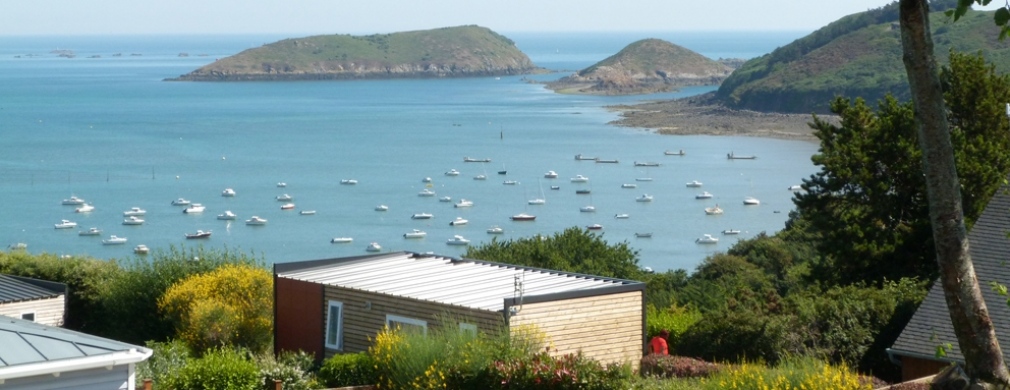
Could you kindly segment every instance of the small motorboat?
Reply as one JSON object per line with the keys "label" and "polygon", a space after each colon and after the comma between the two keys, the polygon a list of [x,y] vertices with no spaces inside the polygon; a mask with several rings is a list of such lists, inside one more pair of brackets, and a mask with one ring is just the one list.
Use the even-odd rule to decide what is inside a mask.
{"label": "small motorboat", "polygon": [[266,225],[268,221],[266,219],[256,216],[252,216],[251,218],[245,221],[245,224],[248,225],[255,226],[259,226]]}
{"label": "small motorboat", "polygon": [[544,175],[545,178],[553,179],[558,177],[558,175],[555,171],[551,170],[547,172]]}
{"label": "small motorboat", "polygon": [[507,181],[503,181],[503,185],[515,185],[519,184],[519,182],[514,180],[505,180]]}
{"label": "small motorboat", "polygon": [[576,194],[583,195],[590,194],[591,192],[591,190],[587,189],[579,189],[575,191]]}
{"label": "small motorboat", "polygon": [[513,221],[534,221],[536,218],[536,216],[525,213],[521,213],[512,216],[509,218]]}
{"label": "small motorboat", "polygon": [[77,197],[75,196],[71,196],[70,198],[64,199],[62,201],[62,205],[83,205],[85,202],[85,200]]}
{"label": "small motorboat", "polygon": [[653,181],[653,178],[649,177],[639,177],[634,180],[641,182],[649,182]]}
{"label": "small motorboat", "polygon": [[381,205],[377,205],[374,209],[376,211],[388,211],[389,207],[383,204],[379,204]]}
{"label": "small motorboat", "polygon": [[635,199],[638,202],[652,202],[653,200],[653,196],[648,194],[644,194]]}
{"label": "small motorboat", "polygon": [[96,208],[93,205],[89,204],[83,204],[83,205],[75,209],[76,214],[77,213],[87,213],[92,211]]}
{"label": "small motorboat", "polygon": [[542,198],[538,198],[534,199],[528,200],[528,204],[531,205],[542,205],[546,204],[546,200]]}
{"label": "small motorboat", "polygon": [[727,154],[727,158],[730,159],[756,159],[757,157],[753,155],[735,155],[734,151]]}
{"label": "small motorboat", "polygon": [[603,226],[599,224],[591,224],[586,227],[587,230],[602,230],[603,228]]}
{"label": "small motorboat", "polygon": [[703,236],[697,239],[696,238],[696,243],[701,244],[714,244],[718,243],[719,239],[716,237],[714,237],[710,234],[704,234]]}
{"label": "small motorboat", "polygon": [[570,179],[571,182],[576,183],[581,183],[588,182],[589,178],[580,174]]}
{"label": "small motorboat", "polygon": [[629,214],[623,213],[619,213],[621,214],[615,214],[614,218],[617,219],[627,219],[630,217]]}
{"label": "small motorboat", "polygon": [[792,185],[788,187],[787,190],[792,191],[801,191],[802,189],[801,185]]}
{"label": "small motorboat", "polygon": [[372,242],[366,247],[366,251],[369,252],[378,252],[382,250],[382,248],[378,243],[374,242]]}
{"label": "small motorboat", "polygon": [[125,216],[142,216],[146,215],[146,210],[142,209],[138,207],[132,207],[132,208],[123,212],[124,217]]}
{"label": "small motorboat", "polygon": [[284,188],[287,187],[287,183],[283,182],[278,182],[276,185],[276,187],[280,188]]}
{"label": "small motorboat", "polygon": [[474,180],[486,180],[487,178],[487,176],[483,174],[479,174],[472,179]]}
{"label": "small motorboat", "polygon": [[8,244],[8,249],[13,250],[26,250],[28,246],[27,243],[19,242],[15,243],[13,243],[9,245]]}
{"label": "small motorboat", "polygon": [[427,237],[426,236],[427,233],[421,230],[415,229],[414,229],[410,232],[402,234],[405,239],[414,239]]}
{"label": "small motorboat", "polygon": [[644,167],[656,167],[660,166],[660,163],[654,162],[641,162],[635,161],[633,166]]}
{"label": "small motorboat", "polygon": [[358,181],[355,179],[342,179],[340,182],[341,185],[354,185],[358,184]]}
{"label": "small motorboat", "polygon": [[217,215],[217,219],[220,220],[233,220],[237,219],[237,218],[236,214],[235,214],[229,210],[227,210],[222,214]]}
{"label": "small motorboat", "polygon": [[575,154],[575,160],[595,160],[599,159],[597,157],[593,157],[587,156],[581,154],[577,154],[576,156]]}
{"label": "small motorboat", "polygon": [[77,227],[77,223],[69,220],[63,219],[61,222],[54,225],[55,229],[68,229]]}
{"label": "small motorboat", "polygon": [[480,162],[484,163],[491,162],[491,158],[478,158],[464,157],[464,162]]}
{"label": "small motorboat", "polygon": [[473,205],[473,201],[467,200],[462,198],[453,206],[456,208],[463,208],[472,207]]}
{"label": "small motorboat", "polygon": [[142,255],[147,255],[150,251],[150,250],[147,246],[143,244],[140,244],[134,247],[134,253]]}
{"label": "small motorboat", "polygon": [[440,197],[439,200],[441,202],[451,202],[452,200],[453,199],[449,196],[442,196],[444,197]]}
{"label": "small motorboat", "polygon": [[183,210],[183,213],[190,214],[196,214],[203,213],[205,210],[205,206],[199,203],[191,203],[187,208]]}
{"label": "small motorboat", "polygon": [[454,235],[454,236],[446,241],[447,246],[448,245],[467,245],[471,242],[467,239],[460,235]]}
{"label": "small motorboat", "polygon": [[581,207],[580,208],[580,212],[595,212],[596,210],[595,206],[589,205]]}
{"label": "small motorboat", "polygon": [[429,189],[424,189],[418,193],[418,196],[423,197],[432,197],[436,195],[437,194],[433,191]]}
{"label": "small motorboat", "polygon": [[92,227],[87,230],[79,231],[79,236],[97,236],[101,235],[102,231],[96,227]]}
{"label": "small motorboat", "polygon": [[504,233],[504,229],[498,226],[499,225],[493,225],[485,231],[489,234],[502,234]]}
{"label": "small motorboat", "polygon": [[282,201],[286,202],[294,200],[293,199],[293,197],[288,194],[285,193],[285,194],[280,195],[275,198],[278,201]]}
{"label": "small motorboat", "polygon": [[709,199],[713,198],[713,195],[710,193],[706,191],[702,191],[704,192],[700,194],[698,194],[694,197],[697,199]]}
{"label": "small motorboat", "polygon": [[236,196],[236,192],[231,188],[227,188],[223,190],[221,194],[222,197],[232,197]]}
{"label": "small motorboat", "polygon": [[758,199],[751,197],[746,197],[743,201],[744,206],[745,205],[760,205],[760,201]]}
{"label": "small motorboat", "polygon": [[186,239],[201,239],[208,238],[210,237],[212,233],[211,231],[206,231],[198,230],[194,233],[186,233],[185,235]]}
{"label": "small motorboat", "polygon": [[695,180],[686,183],[686,186],[694,188],[700,187],[704,184],[702,182]]}
{"label": "small motorboat", "polygon": [[103,245],[119,245],[124,244],[129,240],[125,237],[119,237],[115,235],[111,235],[108,239],[102,240]]}
{"label": "small motorboat", "polygon": [[638,238],[651,238],[653,234],[650,232],[642,232],[640,233],[635,233],[635,236]]}
{"label": "small motorboat", "polygon": [[680,150],[676,152],[670,151],[668,150],[664,151],[664,155],[684,156],[685,154],[684,150],[682,149],[680,149]]}
{"label": "small motorboat", "polygon": [[728,229],[722,231],[722,234],[727,235],[736,235],[740,233],[742,231],[735,229]]}
{"label": "small motorboat", "polygon": [[716,205],[717,206],[706,208],[704,210],[707,215],[719,215],[723,214],[723,210]]}
{"label": "small motorboat", "polygon": [[625,183],[621,185],[621,188],[630,189],[632,189],[637,188],[637,184],[631,183]]}
{"label": "small motorboat", "polygon": [[433,214],[427,213],[416,213],[411,216],[411,219],[420,220],[427,219],[431,219],[433,218]]}
{"label": "small motorboat", "polygon": [[423,184],[424,183],[431,183],[432,181],[431,177],[426,177],[422,179]]}
{"label": "small motorboat", "polygon": [[353,242],[353,238],[349,237],[336,237],[332,239],[331,238],[331,243],[349,243]]}
{"label": "small motorboat", "polygon": [[179,206],[187,206],[191,204],[191,201],[187,200],[183,198],[179,198],[171,202],[172,205]]}
{"label": "small motorboat", "polygon": [[449,222],[450,227],[451,226],[457,226],[464,225],[468,223],[468,220],[461,217],[458,217],[454,220]]}
{"label": "small motorboat", "polygon": [[461,173],[455,169],[450,169],[450,170],[445,172],[444,175],[447,176],[457,176]]}
{"label": "small motorboat", "polygon": [[313,210],[303,210],[299,212],[299,215],[315,215],[317,211]]}
{"label": "small motorboat", "polygon": [[281,206],[280,207],[281,210],[291,210],[295,208],[295,204],[291,203],[287,203]]}
{"label": "small motorboat", "polygon": [[551,190],[560,190],[560,186],[555,185],[550,187]]}
{"label": "small motorboat", "polygon": [[136,216],[130,216],[123,220],[122,224],[125,225],[131,225],[135,226],[137,225],[141,225],[145,223],[145,220],[140,218]]}

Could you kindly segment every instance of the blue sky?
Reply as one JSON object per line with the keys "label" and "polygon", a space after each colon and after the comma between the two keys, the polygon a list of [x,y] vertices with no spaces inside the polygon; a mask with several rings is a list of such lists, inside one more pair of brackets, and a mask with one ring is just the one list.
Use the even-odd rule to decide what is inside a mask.
{"label": "blue sky", "polygon": [[297,35],[340,33],[360,34],[381,33],[475,24],[501,32],[541,31],[787,30],[792,31],[813,30],[846,15],[879,7],[889,2],[885,0],[693,0],[395,0],[173,0],[169,1],[125,0],[24,0],[5,2],[0,12],[0,35],[175,34],[289,34]]}

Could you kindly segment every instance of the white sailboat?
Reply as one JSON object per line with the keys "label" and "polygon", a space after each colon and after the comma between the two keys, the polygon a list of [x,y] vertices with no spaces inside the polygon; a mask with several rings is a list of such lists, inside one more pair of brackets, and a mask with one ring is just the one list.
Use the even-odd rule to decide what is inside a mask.
{"label": "white sailboat", "polygon": [[538,183],[540,186],[540,190],[541,194],[540,198],[537,198],[529,200],[528,203],[530,205],[544,205],[546,202],[545,196],[539,179],[538,178]]}

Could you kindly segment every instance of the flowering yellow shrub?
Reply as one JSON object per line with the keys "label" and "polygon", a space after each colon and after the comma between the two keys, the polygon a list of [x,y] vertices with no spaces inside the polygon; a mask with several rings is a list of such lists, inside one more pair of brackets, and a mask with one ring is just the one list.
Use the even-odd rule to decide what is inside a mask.
{"label": "flowering yellow shrub", "polygon": [[191,276],[171,286],[158,301],[159,310],[175,323],[177,336],[187,342],[195,351],[200,352],[216,346],[242,346],[257,352],[267,349],[272,333],[273,297],[271,274],[266,270],[246,265],[227,264],[208,273]]}
{"label": "flowering yellow shrub", "polygon": [[763,365],[750,363],[729,367],[710,379],[703,382],[706,388],[713,389],[758,390],[815,390],[826,389],[849,390],[871,390],[873,385],[869,383],[863,384],[857,374],[851,371],[845,365],[835,366],[820,362],[807,361],[787,363],[775,368],[769,368]]}

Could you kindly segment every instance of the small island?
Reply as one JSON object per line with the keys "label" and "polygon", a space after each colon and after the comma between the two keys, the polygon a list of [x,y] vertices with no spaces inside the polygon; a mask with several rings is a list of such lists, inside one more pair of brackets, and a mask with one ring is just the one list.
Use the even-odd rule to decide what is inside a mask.
{"label": "small island", "polygon": [[532,73],[538,69],[526,55],[518,49],[513,41],[484,27],[474,26],[462,26],[426,30],[362,36],[342,35],[324,35],[286,39],[242,52],[217,61],[168,81],[276,81],[472,77],[500,76]]}
{"label": "small island", "polygon": [[547,84],[548,88],[560,93],[611,95],[623,95],[668,92],[684,86],[711,85],[718,85],[733,72],[733,67],[708,58],[686,48],[658,39],[643,39],[629,45],[616,54],[576,73]]}

